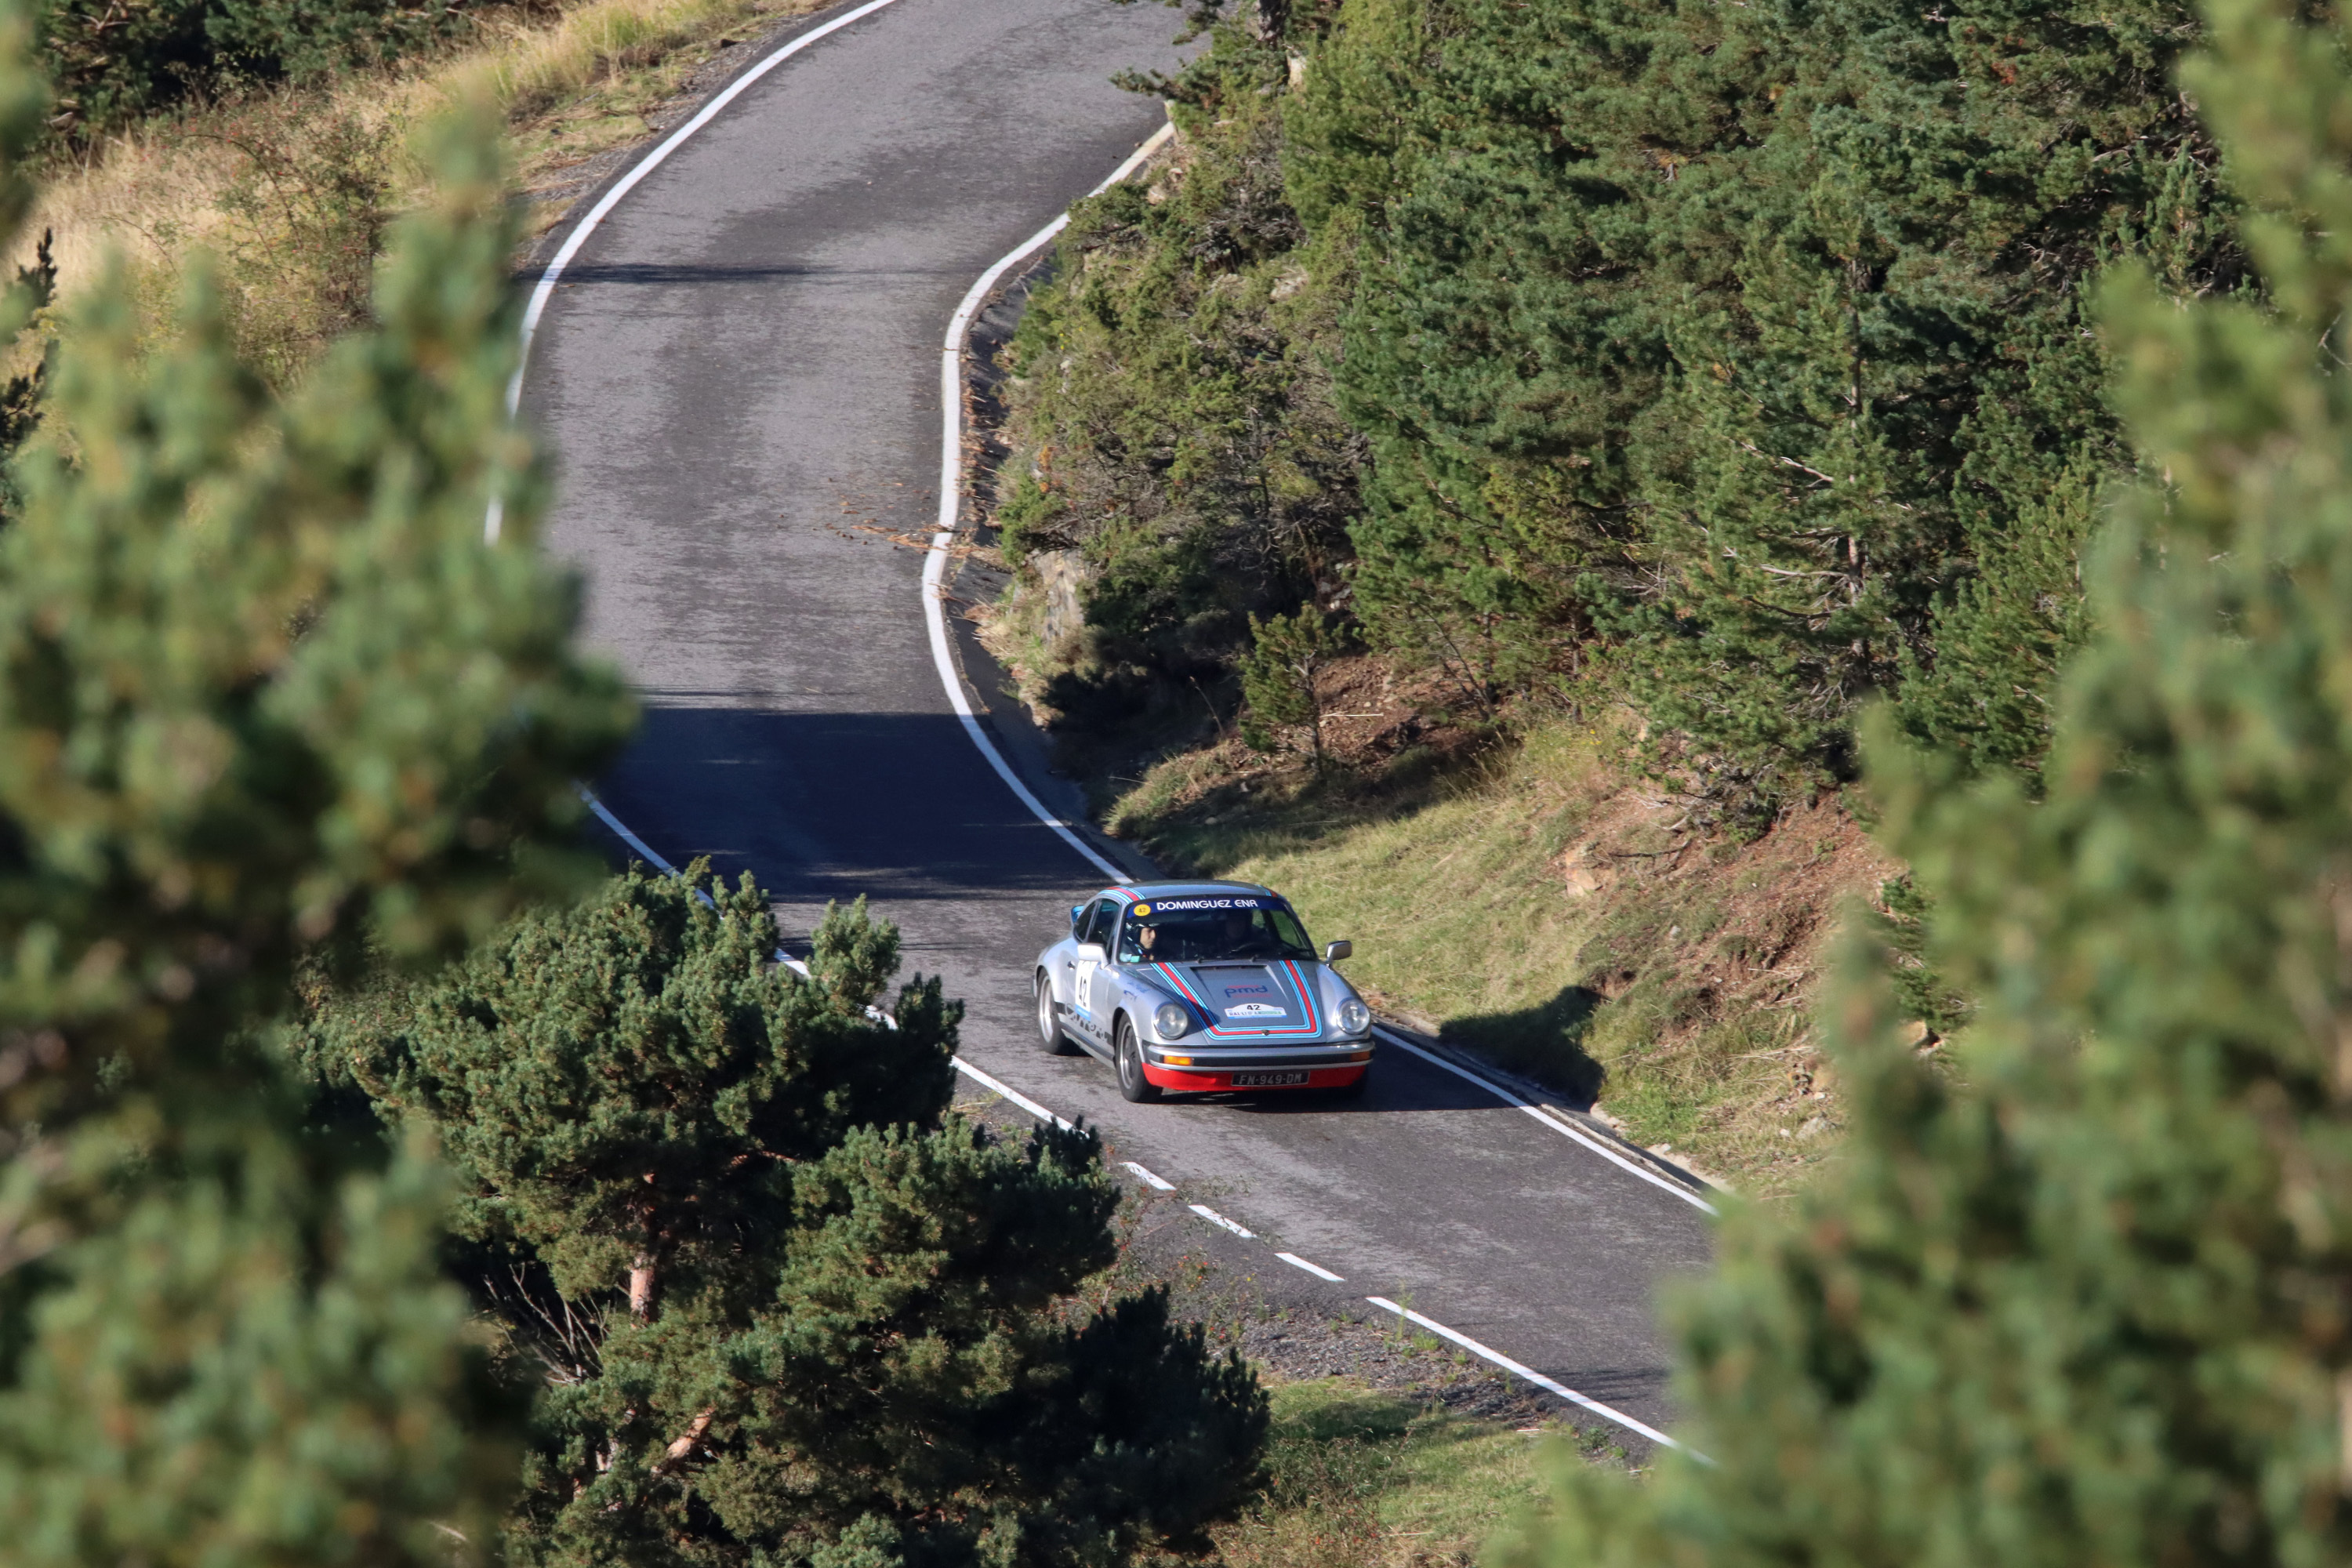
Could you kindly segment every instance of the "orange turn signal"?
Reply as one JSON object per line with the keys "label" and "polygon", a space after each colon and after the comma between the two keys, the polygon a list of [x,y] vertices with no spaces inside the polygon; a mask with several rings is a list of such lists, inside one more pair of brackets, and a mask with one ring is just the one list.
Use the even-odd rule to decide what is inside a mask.
{"label": "orange turn signal", "polygon": [[1163,1055],[1161,1059],[1166,1065],[1187,1066],[1192,1065],[1192,1059],[1190,1056],[1171,1055]]}

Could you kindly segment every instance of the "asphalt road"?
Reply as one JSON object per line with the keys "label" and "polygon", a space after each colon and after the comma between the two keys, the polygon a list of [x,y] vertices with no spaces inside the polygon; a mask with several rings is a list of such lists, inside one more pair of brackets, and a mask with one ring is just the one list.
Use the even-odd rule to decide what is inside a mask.
{"label": "asphalt road", "polygon": [[1029,816],[979,756],[948,706],[926,642],[915,548],[937,509],[939,337],[978,274],[1108,174],[1162,122],[1159,105],[1110,86],[1115,69],[1171,65],[1175,12],[1100,0],[899,0],[812,45],[747,90],[625,197],[582,247],[550,304],[533,347],[524,401],[559,464],[551,544],[588,574],[590,641],[621,661],[648,709],[643,734],[599,790],[615,814],[665,858],[753,870],[773,892],[786,931],[804,931],[826,900],[864,895],[904,929],[908,959],[968,1002],[964,1056],[1055,1110],[1101,1126],[1116,1149],[1266,1238],[1346,1278],[1345,1286],[1299,1279],[1338,1300],[1387,1295],[1654,1425],[1671,1421],[1653,1303],[1659,1281],[1707,1258],[1705,1216],[1451,1075],[1390,1050],[1364,1102],[1345,1106],[1288,1099],[1129,1107],[1099,1062],[1044,1056],[1031,1033],[1031,962],[1100,876]]}

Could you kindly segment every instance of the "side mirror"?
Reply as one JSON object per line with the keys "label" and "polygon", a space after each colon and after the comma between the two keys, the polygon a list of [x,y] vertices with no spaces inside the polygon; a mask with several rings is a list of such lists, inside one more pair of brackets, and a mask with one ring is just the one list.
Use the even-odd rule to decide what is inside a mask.
{"label": "side mirror", "polygon": [[1352,942],[1345,938],[1328,942],[1325,950],[1324,962],[1330,963],[1349,958],[1352,954]]}

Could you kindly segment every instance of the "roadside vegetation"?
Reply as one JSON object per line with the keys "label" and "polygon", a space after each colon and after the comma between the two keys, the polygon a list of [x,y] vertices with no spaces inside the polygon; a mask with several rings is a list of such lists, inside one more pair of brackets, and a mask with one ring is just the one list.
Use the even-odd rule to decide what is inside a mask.
{"label": "roadside vegetation", "polygon": [[1644,1143],[1669,1142],[1735,1184],[1780,1192],[1843,1121],[1820,1056],[1815,978],[1846,910],[1899,949],[1918,1042],[1935,1046],[1969,1006],[1922,958],[1924,895],[1898,858],[1871,847],[1858,728],[1871,708],[1964,773],[2041,790],[2060,667],[2092,628],[2084,574],[2095,524],[2141,476],[2107,392],[2112,366],[2090,311],[2100,277],[2139,265],[2179,300],[2254,292],[2212,137],[2170,78],[2201,26],[2186,0],[2086,14],[2032,5],[1961,16],[1678,5],[1636,15],[1570,0],[1339,0],[1206,9],[1202,55],[1167,83],[1180,138],[1150,175],[1082,205],[1007,354],[1010,418],[992,513],[1017,580],[988,633],[1116,831],[1159,847],[1185,869],[1269,876],[1310,900],[1321,929],[1368,934],[1360,970],[1404,1015],[1570,1093],[1594,1094]]}
{"label": "roadside vegetation", "polygon": [[1520,1429],[1452,1415],[1336,1378],[1273,1385],[1265,1488],[1248,1510],[1213,1531],[1219,1560],[1230,1568],[1408,1568],[1475,1563],[1487,1539],[1535,1514],[1543,1495],[1545,1477],[1566,1451],[1606,1451],[1606,1436],[1545,1426]]}
{"label": "roadside vegetation", "polygon": [[1827,947],[1846,898],[1891,876],[1895,863],[1832,795],[1790,807],[1752,840],[1693,830],[1681,802],[1624,773],[1622,734],[1555,721],[1467,758],[1316,770],[1283,767],[1234,741],[1160,762],[1114,808],[1110,825],[1187,871],[1256,880],[1280,888],[1297,903],[1318,940],[1346,935],[1358,944],[1349,976],[1385,1015],[1594,1105],[1628,1137],[1751,1194],[1783,1193],[1831,1149],[1842,1107],[1812,1021]]}
{"label": "roadside vegetation", "polygon": [[[724,1563],[1076,1562],[1462,1562],[1537,1489],[1538,1436],[1353,1384],[1283,1385],[1272,1448],[1259,1375],[1150,1279],[1117,1266],[1116,1194],[1091,1133],[993,1134],[948,1109],[956,1005],[919,977],[870,1016],[898,964],[895,933],[846,910],[818,931],[809,981],[780,969],[764,895],[636,874],[600,879],[572,844],[570,789],[626,735],[629,708],[608,674],[568,651],[575,586],[530,552],[539,470],[496,416],[513,348],[507,264],[707,66],[798,7],[756,0],[593,0],[568,10],[355,14],[341,52],[205,55],[173,69],[130,56],[49,107],[13,67],[18,322],[0,438],[15,452],[0,533],[5,875],[16,878],[0,1035],[9,1181],[0,1264],[0,1510],[26,1562]],[[177,797],[159,801],[135,764],[59,790],[60,722],[81,757],[162,725],[184,746]],[[52,700],[101,663],[127,708],[66,721]],[[509,549],[483,553],[478,514],[493,486],[508,498]],[[76,981],[59,992],[39,952],[62,952]]]}
{"label": "roadside vegetation", "polygon": [[[992,627],[1117,825],[1187,866],[1276,874],[1313,900],[1326,934],[1398,931],[1406,952],[1360,972],[1466,1042],[1496,1011],[1465,951],[1493,954],[1509,1001],[1547,1019],[1549,1055],[1668,1127],[1698,1126],[1790,1024],[1830,1068],[1834,1152],[1770,1204],[1729,1204],[1716,1268],[1671,1309],[1688,1443],[1636,1482],[1588,1465],[1557,1469],[1548,1512],[1489,1550],[1497,1564],[2316,1562],[2346,1552],[2352,1333],[2336,1306],[2352,1286],[2345,865],[2352,747],[2339,675],[2352,612],[2341,323],[2352,293],[2348,45],[2340,18],[2254,0],[2175,6],[1740,9],[1344,0],[1210,20],[1217,49],[1176,86],[1183,142],[1155,181],[1083,213],[1015,352],[1003,541],[1028,575]],[[1259,441],[1260,374],[1339,416],[1341,537],[1305,529],[1312,457]],[[1807,932],[1747,921],[1741,885],[1826,913],[1812,861],[1877,909]],[[1826,973],[1810,994],[1739,982],[1789,936]],[[1723,1066],[1677,1079],[1664,1063],[1714,1027]],[[1694,1032],[1688,1001],[1710,963],[1730,1008]],[[1484,1042],[1504,1060],[1526,1048],[1517,1026]]]}

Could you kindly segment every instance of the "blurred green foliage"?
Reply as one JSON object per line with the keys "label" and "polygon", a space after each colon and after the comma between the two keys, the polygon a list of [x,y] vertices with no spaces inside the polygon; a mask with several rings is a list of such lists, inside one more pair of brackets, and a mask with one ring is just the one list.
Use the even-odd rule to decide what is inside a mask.
{"label": "blurred green foliage", "polygon": [[83,141],[185,100],[293,80],[311,80],[352,67],[382,63],[455,31],[467,20],[460,0],[40,0],[32,12],[40,56],[56,83],[48,124],[69,140]]}
{"label": "blurred green foliage", "polygon": [[[492,121],[471,115],[439,128],[435,195],[394,233],[368,328],[340,342],[294,395],[276,400],[228,349],[217,301],[196,277],[169,342],[141,344],[121,284],[101,283],[49,362],[44,431],[18,458],[0,552],[0,1527],[15,1563],[446,1563],[486,1559],[511,1485],[522,1431],[439,1256],[447,1192],[430,1146],[341,1132],[270,1043],[303,960],[332,972],[369,934],[394,963],[439,961],[531,900],[578,888],[593,865],[567,844],[581,808],[571,781],[608,758],[633,721],[616,679],[572,651],[578,587],[533,544],[542,476],[504,413],[517,325],[505,274],[513,237]],[[0,226],[13,230],[30,197],[20,171],[47,107],[22,13],[0,25]],[[504,500],[503,542],[484,542],[485,507]]]}
{"label": "blurred green foliage", "polygon": [[1888,722],[1869,747],[1892,840],[1933,899],[1933,954],[1977,1005],[1954,1075],[1922,1063],[1894,1032],[1882,966],[1864,952],[1829,1016],[1850,1109],[1839,1168],[1786,1213],[1733,1217],[1717,1277],[1686,1293],[1676,1313],[1688,1436],[1713,1462],[1670,1458],[1643,1491],[1564,1476],[1555,1521],[1500,1558],[1507,1563],[2324,1563],[2352,1542],[2352,392],[2334,342],[2352,300],[2352,79],[2341,23],[2269,0],[2210,0],[2208,46],[2181,72],[2223,148],[2267,300],[2178,301],[2153,267],[2126,267],[2105,287],[2100,310],[2125,424],[2157,480],[2129,495],[2089,570],[2095,629],[2058,685],[2056,733],[2037,803],[2011,778],[1969,780],[1951,753],[1916,749]]}

